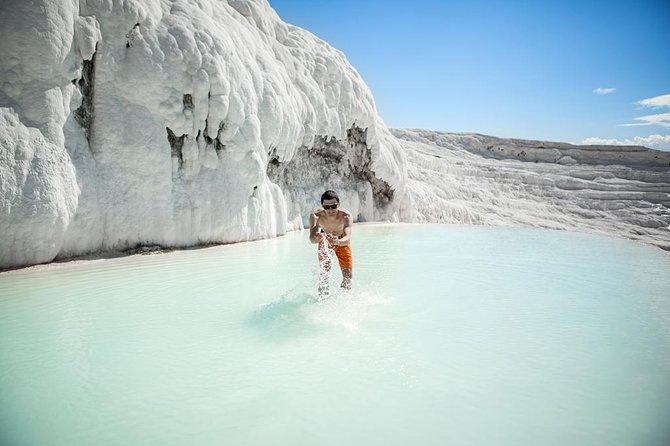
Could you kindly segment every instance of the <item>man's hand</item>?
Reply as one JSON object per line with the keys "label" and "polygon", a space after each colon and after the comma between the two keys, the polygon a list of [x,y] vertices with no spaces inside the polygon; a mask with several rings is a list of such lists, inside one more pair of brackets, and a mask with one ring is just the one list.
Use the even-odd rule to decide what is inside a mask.
{"label": "man's hand", "polygon": [[317,209],[313,210],[310,214],[310,226],[317,223],[321,213],[324,210],[320,208]]}
{"label": "man's hand", "polygon": [[318,239],[317,237],[319,226],[318,219],[319,221],[319,213],[320,209],[316,209],[311,213],[309,217],[310,231],[310,235],[309,240],[310,238],[311,243],[318,243]]}
{"label": "man's hand", "polygon": [[339,238],[337,235],[333,234],[326,234],[326,237],[329,243],[335,246],[340,246]]}

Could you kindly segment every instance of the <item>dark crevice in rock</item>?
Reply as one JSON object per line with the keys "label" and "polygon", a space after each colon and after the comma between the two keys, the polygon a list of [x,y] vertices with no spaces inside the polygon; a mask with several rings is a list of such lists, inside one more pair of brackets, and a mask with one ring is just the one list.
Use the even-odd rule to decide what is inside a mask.
{"label": "dark crevice in rock", "polygon": [[393,201],[394,191],[389,184],[382,180],[374,176],[373,172],[368,172],[365,176],[370,183],[372,187],[375,203],[378,208],[384,208]]}
{"label": "dark crevice in rock", "polygon": [[225,122],[221,122],[218,129],[216,139],[215,150],[216,148],[217,156],[221,151],[225,150],[226,146],[220,142],[220,141],[219,137],[226,127]]}
{"label": "dark crevice in rock", "polygon": [[133,27],[126,35],[126,48],[130,48],[133,44],[136,34],[136,30],[138,30],[140,26],[140,23],[136,23]]}
{"label": "dark crevice in rock", "polygon": [[183,103],[184,109],[191,110],[194,108],[192,97],[192,95],[190,94],[184,94],[183,97]]}
{"label": "dark crevice in rock", "polygon": [[332,137],[324,136],[315,138],[312,148],[304,147],[298,150],[294,158],[287,162],[280,162],[276,155],[276,151],[270,151],[267,173],[269,179],[280,186],[284,190],[290,192],[293,187],[306,183],[315,189],[328,188],[349,187],[362,182],[368,182],[372,188],[374,204],[379,209],[386,207],[393,199],[394,192],[390,185],[377,177],[372,169],[372,154],[366,142],[367,136],[367,130],[354,126],[347,131],[347,140],[339,141]]}
{"label": "dark crevice in rock", "polygon": [[171,156],[177,158],[179,162],[179,168],[182,168],[183,164],[183,157],[182,148],[184,143],[184,139],[186,135],[182,135],[178,137],[174,134],[170,128],[166,127],[167,135],[168,140],[171,148]]}
{"label": "dark crevice in rock", "polygon": [[367,129],[361,129],[355,126],[347,131],[347,143],[354,149],[354,158],[349,160],[349,166],[355,178],[359,180],[365,180],[369,182],[372,187],[375,204],[380,209],[386,207],[393,199],[394,191],[388,183],[376,177],[372,169],[371,151],[367,146]]}
{"label": "dark crevice in rock", "polygon": [[214,139],[210,137],[208,133],[209,123],[210,122],[206,121],[205,128],[203,132],[203,136],[205,140],[205,142],[209,145],[213,144]]}
{"label": "dark crevice in rock", "polygon": [[175,248],[170,247],[166,247],[159,245],[143,245],[139,244],[135,247],[126,250],[122,252],[129,255],[145,255],[160,254],[171,253],[175,251]]}
{"label": "dark crevice in rock", "polygon": [[95,63],[97,51],[97,44],[96,49],[90,61],[85,59],[82,63],[82,73],[81,78],[73,81],[78,87],[82,95],[82,104],[75,110],[74,115],[75,119],[83,129],[87,139],[90,144],[94,118],[94,96],[95,74]]}

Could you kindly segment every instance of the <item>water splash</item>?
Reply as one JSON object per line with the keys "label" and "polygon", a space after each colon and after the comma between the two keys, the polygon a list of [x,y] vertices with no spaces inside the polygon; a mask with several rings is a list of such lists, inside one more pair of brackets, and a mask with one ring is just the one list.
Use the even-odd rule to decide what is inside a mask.
{"label": "water splash", "polygon": [[348,290],[340,288],[327,299],[319,301],[309,309],[309,317],[316,324],[326,327],[340,327],[350,331],[358,331],[364,321],[374,316],[373,309],[377,307],[387,305],[394,300],[390,297],[385,295],[378,287],[373,285],[363,288],[359,288]]}
{"label": "water splash", "polygon": [[335,251],[330,242],[327,234],[323,233],[319,233],[321,240],[318,245],[318,256],[319,260],[318,273],[318,300],[325,300],[339,293],[332,291],[339,289],[351,289],[352,285],[351,277],[346,278],[343,274],[341,283],[336,280],[338,274],[333,272],[333,267],[338,266],[337,270],[339,270],[339,261]]}
{"label": "water splash", "polygon": [[312,335],[332,329],[344,329],[348,332],[354,332],[360,329],[364,321],[374,317],[373,308],[389,304],[393,299],[387,296],[373,284],[364,288],[351,290],[346,290],[339,288],[332,292],[327,299],[321,299],[316,295],[295,289],[282,294],[279,299],[264,304],[255,310],[248,320],[249,325],[264,336],[276,340],[284,340]]}
{"label": "water splash", "polygon": [[305,310],[311,304],[315,302],[315,297],[310,294],[294,290],[290,290],[282,295],[279,299],[263,304],[252,313],[248,319],[249,325],[255,329],[261,334],[270,338],[279,340],[309,334],[315,330],[308,318]]}
{"label": "water splash", "polygon": [[336,257],[334,249],[330,246],[327,235],[324,233],[319,233],[318,236],[322,238],[318,245],[318,300],[324,300],[330,297],[330,290],[336,289],[337,285],[332,274],[331,273],[333,264],[335,264]]}

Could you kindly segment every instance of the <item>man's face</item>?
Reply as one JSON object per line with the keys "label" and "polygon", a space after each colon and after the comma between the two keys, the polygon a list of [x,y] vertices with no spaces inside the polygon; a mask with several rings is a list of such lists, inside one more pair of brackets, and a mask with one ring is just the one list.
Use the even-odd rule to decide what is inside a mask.
{"label": "man's face", "polygon": [[325,210],[326,215],[333,215],[337,214],[337,208],[339,204],[336,199],[327,199],[322,202],[322,205]]}

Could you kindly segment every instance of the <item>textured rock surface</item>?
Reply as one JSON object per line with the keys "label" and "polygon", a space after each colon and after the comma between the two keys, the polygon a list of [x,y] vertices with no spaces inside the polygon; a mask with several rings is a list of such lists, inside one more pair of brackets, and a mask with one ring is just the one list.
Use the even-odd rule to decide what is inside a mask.
{"label": "textured rock surface", "polygon": [[150,246],[172,247],[231,242],[271,237],[303,227],[324,188],[336,188],[358,221],[395,221],[517,225],[599,232],[625,236],[670,249],[669,154],[638,147],[584,146],[415,130],[389,131],[378,116],[371,93],[344,55],[308,32],[282,22],[265,0],[36,0],[6,0],[0,3],[0,158],[0,269],[90,253]]}
{"label": "textured rock surface", "polygon": [[393,130],[408,154],[408,200],[413,204],[402,218],[407,221],[526,226],[593,232],[628,237],[670,250],[670,153],[633,146],[575,146],[569,144],[497,138],[475,134],[459,134],[419,130]]}
{"label": "textured rock surface", "polygon": [[[347,199],[343,203],[365,218],[397,219],[398,205],[386,199],[391,189],[402,193],[406,179],[403,153],[376,113],[370,91],[342,54],[306,31],[282,22],[265,0],[198,1],[134,0],[41,0],[30,3],[19,0],[7,0],[0,5],[0,25],[4,33],[0,46],[0,106],[5,107],[0,124],[2,167],[0,226],[2,233],[0,267],[29,264],[96,251],[126,249],[140,245],[183,246],[271,237],[302,227],[304,215],[317,204],[323,188],[337,187]],[[293,167],[312,180],[292,182],[289,174],[268,178],[269,161]],[[324,178],[318,178],[311,170],[333,165],[325,145],[337,146],[341,162]],[[352,130],[357,132],[357,153],[350,144]],[[35,154],[33,162],[25,162],[21,150]]]}

